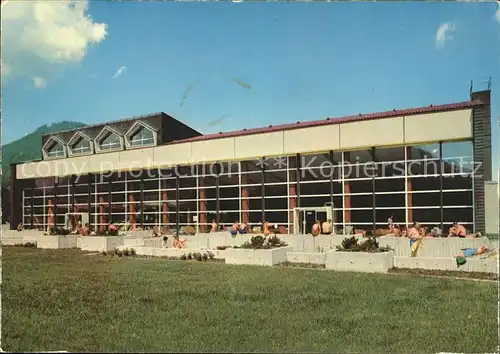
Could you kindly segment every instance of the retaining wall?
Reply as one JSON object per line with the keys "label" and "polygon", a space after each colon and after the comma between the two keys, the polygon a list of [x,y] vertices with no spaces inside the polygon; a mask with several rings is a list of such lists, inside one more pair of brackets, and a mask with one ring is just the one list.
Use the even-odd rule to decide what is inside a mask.
{"label": "retaining wall", "polygon": [[455,271],[478,272],[494,273],[498,275],[498,260],[494,259],[467,258],[467,263],[457,268],[455,257],[410,257],[394,256],[394,267],[399,268],[421,269],[436,270]]}
{"label": "retaining wall", "polygon": [[263,249],[254,250],[256,249],[239,249],[229,248],[225,250],[225,262],[228,264],[238,264],[270,266],[281,263],[285,262],[287,258],[287,252],[290,252],[294,249],[291,247],[282,247],[278,248],[265,250]]}
{"label": "retaining wall", "polygon": [[56,249],[73,248],[77,248],[77,241],[78,235],[43,235],[37,243],[37,248],[48,249]]}
{"label": "retaining wall", "polygon": [[288,262],[297,263],[321,264],[325,264],[326,254],[324,253],[317,253],[295,252],[287,252],[286,258]]}
{"label": "retaining wall", "polygon": [[[498,247],[497,242],[491,241],[486,237],[480,237],[476,238],[423,238],[423,244],[417,253],[417,257],[453,257],[465,248],[478,248],[483,245],[496,248]],[[401,257],[410,257],[411,255],[410,240],[405,237],[396,237],[387,236],[379,238],[379,242],[380,246],[390,246],[394,251],[396,256]]]}
{"label": "retaining wall", "polygon": [[334,250],[326,252],[325,264],[325,268],[337,271],[349,271],[373,273],[387,273],[389,269],[393,268],[393,264],[394,252],[381,252],[377,253],[355,252],[339,252]]}
{"label": "retaining wall", "polygon": [[98,251],[100,252],[113,250],[119,246],[123,245],[123,237],[119,236],[85,236],[80,238],[80,248],[84,251]]}

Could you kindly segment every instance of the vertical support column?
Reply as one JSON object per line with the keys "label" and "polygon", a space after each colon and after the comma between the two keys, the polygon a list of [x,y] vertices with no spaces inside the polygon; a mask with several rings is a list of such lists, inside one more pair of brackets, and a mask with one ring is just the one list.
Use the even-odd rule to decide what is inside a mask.
{"label": "vertical support column", "polygon": [[30,226],[32,230],[34,226],[34,190],[33,186],[31,186],[30,191],[30,206],[31,204],[30,211]]}
{"label": "vertical support column", "polygon": [[87,192],[87,196],[88,202],[87,200],[89,219],[89,225],[92,230],[93,225],[94,226],[92,222],[93,218],[92,217],[92,201],[91,203],[92,197],[92,183],[94,175],[93,174],[89,174],[88,177],[88,182],[87,188],[88,186]]}
{"label": "vertical support column", "polygon": [[219,178],[220,172],[220,164],[218,163],[216,163],[216,222],[218,227],[220,227],[220,190],[219,186],[220,182]]}
{"label": "vertical support column", "polygon": [[141,170],[140,183],[140,210],[141,224],[141,228],[144,229],[144,173],[142,172],[145,172]]}
{"label": "vertical support column", "polygon": [[247,162],[241,162],[240,164],[241,188],[241,214],[242,222],[246,224],[247,226],[249,223],[249,192],[248,187],[243,185],[248,184],[247,179],[248,175],[241,172],[247,172],[248,170]]}
{"label": "vertical support column", "polygon": [[205,185],[204,168],[202,168],[202,174],[198,177],[199,181],[199,219],[198,224],[199,222],[199,228],[201,233],[206,233],[207,231],[207,207],[206,194]]}
{"label": "vertical support column", "polygon": [[491,110],[490,89],[485,91],[473,92],[470,99],[483,103],[473,107],[472,115],[473,141],[473,170],[475,169],[473,180],[473,192],[474,232],[480,232],[485,233],[485,227],[486,223],[485,216],[485,181],[492,181],[491,137]]}
{"label": "vertical support column", "polygon": [[71,212],[76,212],[75,205],[75,189],[76,179],[76,175],[71,175],[71,197],[70,195],[71,201]]}
{"label": "vertical support column", "polygon": [[266,181],[265,174],[265,157],[262,157],[261,170],[260,174],[261,180],[261,204],[262,206],[261,211],[261,215],[262,223],[266,223],[265,208],[266,208],[265,203],[265,179]]}
{"label": "vertical support column", "polygon": [[411,171],[408,171],[409,162],[412,158],[411,147],[405,147],[406,154],[405,163],[405,172],[406,194],[406,224],[408,225],[413,223],[413,219],[412,196],[412,186]]}
{"label": "vertical support column", "polygon": [[135,224],[136,220],[135,219],[135,199],[132,193],[128,195],[129,207],[129,224],[131,225]]}
{"label": "vertical support column", "polygon": [[180,228],[179,217],[180,216],[179,209],[179,204],[180,206],[179,199],[179,189],[180,183],[179,172],[180,166],[176,166],[175,172],[176,184],[176,235],[179,235]]}
{"label": "vertical support column", "polygon": [[[350,224],[351,222],[351,212],[350,210],[351,206],[350,187],[350,183],[347,181],[345,181],[345,175],[343,175],[344,191],[344,218],[345,224]],[[344,152],[344,160],[345,160],[349,161],[350,157],[350,153],[348,152]]]}
{"label": "vertical support column", "polygon": [[373,165],[371,166],[373,167],[372,174],[372,214],[373,222],[372,227],[373,225],[373,235],[375,235],[376,229],[376,193],[375,195],[376,185],[375,174],[377,170],[376,169],[376,164],[375,147],[371,148],[372,161]]}
{"label": "vertical support column", "polygon": [[112,220],[112,185],[113,175],[110,176],[108,176],[108,182],[107,186],[108,192],[108,223],[114,222]]}
{"label": "vertical support column", "polygon": [[167,233],[169,228],[168,227],[169,220],[168,219],[168,195],[166,189],[167,189],[166,180],[162,180],[162,190],[161,194],[162,202],[162,217],[163,233]]}
{"label": "vertical support column", "polygon": [[10,227],[13,231],[16,229],[18,224],[21,222],[22,206],[21,195],[19,186],[19,182],[17,179],[17,169],[16,164],[11,164],[10,167],[11,174],[10,177],[10,187],[9,194],[10,202]]}
{"label": "vertical support column", "polygon": [[54,212],[53,210],[54,218],[54,227],[57,227],[58,205],[57,198],[58,180],[58,176],[54,177],[54,186],[53,184],[54,190]]}
{"label": "vertical support column", "polygon": [[438,167],[440,191],[440,227],[443,233],[444,233],[443,226],[444,228],[444,212],[443,205],[444,207],[443,186],[443,169],[442,148],[442,143],[440,140],[439,145],[439,162]]}
{"label": "vertical support column", "polygon": [[105,211],[105,201],[103,196],[99,196],[99,228],[98,228],[100,233],[103,234],[106,228],[105,225],[104,215]]}
{"label": "vertical support column", "polygon": [[301,156],[300,154],[296,154],[296,203],[297,207],[300,207],[301,206],[300,199],[301,190],[300,190],[301,170]]}

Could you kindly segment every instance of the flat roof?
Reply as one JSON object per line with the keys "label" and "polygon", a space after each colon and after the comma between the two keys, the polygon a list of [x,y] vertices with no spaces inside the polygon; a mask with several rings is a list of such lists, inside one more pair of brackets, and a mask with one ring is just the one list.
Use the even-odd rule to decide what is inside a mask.
{"label": "flat roof", "polygon": [[430,105],[430,106],[388,111],[366,114],[362,114],[332,118],[328,118],[319,120],[291,123],[276,125],[270,125],[266,127],[255,128],[209,134],[199,136],[180,140],[172,141],[166,145],[190,142],[203,141],[223,138],[244,136],[249,135],[275,132],[289,130],[318,126],[337,124],[359,121],[372,120],[392,117],[443,112],[464,109],[485,104],[480,100],[470,100],[455,103],[439,105]]}

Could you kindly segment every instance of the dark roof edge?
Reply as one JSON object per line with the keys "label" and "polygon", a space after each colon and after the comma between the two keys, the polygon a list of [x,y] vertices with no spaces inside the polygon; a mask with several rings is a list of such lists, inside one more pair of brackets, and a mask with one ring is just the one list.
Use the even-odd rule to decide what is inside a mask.
{"label": "dark roof edge", "polygon": [[265,127],[247,129],[203,135],[196,137],[173,141],[163,145],[169,145],[190,142],[203,141],[223,138],[244,136],[265,133],[276,132],[310,127],[337,124],[359,121],[379,119],[429,113],[436,113],[464,109],[485,104],[480,100],[474,100],[472,101],[465,101],[456,103],[413,108],[372,113],[368,114],[362,114],[311,121],[291,123]]}
{"label": "dark roof edge", "polygon": [[81,127],[77,128],[63,130],[45,134],[42,135],[42,137],[54,135],[71,132],[74,132],[96,127],[115,124],[120,123],[132,121],[161,115],[166,115],[174,119],[176,119],[161,111],[160,112],[156,112],[148,114],[130,117],[117,120],[100,123],[85,125]]}

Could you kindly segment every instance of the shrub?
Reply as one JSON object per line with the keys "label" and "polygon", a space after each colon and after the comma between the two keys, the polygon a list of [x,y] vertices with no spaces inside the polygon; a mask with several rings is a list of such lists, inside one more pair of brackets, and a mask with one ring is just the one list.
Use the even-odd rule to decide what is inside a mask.
{"label": "shrub", "polygon": [[376,238],[372,237],[359,244],[358,243],[356,237],[350,237],[343,240],[341,245],[335,248],[339,251],[362,252],[371,252],[369,253],[378,252],[386,252],[392,250],[389,246],[379,247],[378,243]]}
{"label": "shrub", "polygon": [[193,255],[190,253],[188,253],[187,258],[189,260],[193,259]]}
{"label": "shrub", "polygon": [[123,256],[123,252],[120,250],[118,250],[118,254],[117,252],[118,257],[122,257]]}
{"label": "shrub", "polygon": [[201,253],[197,253],[196,256],[196,260],[198,261],[202,261],[203,260],[202,255]]}
{"label": "shrub", "polygon": [[205,252],[202,256],[202,258],[204,261],[208,260],[208,254],[206,253]]}
{"label": "shrub", "polygon": [[135,256],[137,253],[135,249],[133,248],[130,249],[130,254],[131,256]]}
{"label": "shrub", "polygon": [[109,254],[105,251],[103,251],[102,250],[101,255],[106,256]]}
{"label": "shrub", "polygon": [[118,236],[118,232],[119,234],[118,230],[110,230],[112,231],[108,231],[108,235],[111,236]]}
{"label": "shrub", "polygon": [[288,245],[277,236],[275,234],[267,239],[268,244],[272,247],[284,247]]}
{"label": "shrub", "polygon": [[123,255],[125,256],[129,256],[129,249],[125,248],[123,251]]}
{"label": "shrub", "polygon": [[186,260],[187,258],[188,257],[184,254],[183,253],[180,257],[180,260]]}
{"label": "shrub", "polygon": [[231,246],[227,246],[223,245],[224,246],[217,246],[216,249],[219,250],[224,250],[228,248],[231,248]]}
{"label": "shrub", "polygon": [[210,260],[214,259],[215,256],[214,253],[213,253],[209,251],[208,250],[208,255],[209,259],[212,259]]}

